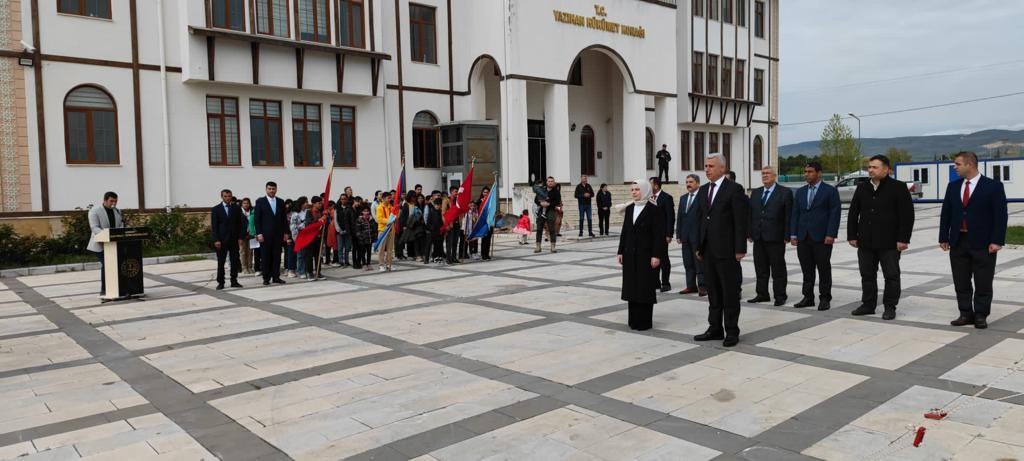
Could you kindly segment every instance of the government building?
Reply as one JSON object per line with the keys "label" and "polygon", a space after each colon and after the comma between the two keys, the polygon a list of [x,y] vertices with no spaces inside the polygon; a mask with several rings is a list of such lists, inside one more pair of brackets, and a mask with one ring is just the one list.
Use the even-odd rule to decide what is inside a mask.
{"label": "government building", "polygon": [[585,173],[593,184],[621,184],[657,174],[654,154],[664,143],[672,156],[669,180],[680,181],[689,173],[701,173],[705,153],[723,152],[744,187],[759,185],[758,169],[777,160],[779,0],[404,0],[0,0],[0,185],[3,199],[0,216],[43,216],[99,203],[105,190],[117,191],[121,208],[205,207],[217,202],[219,189],[230,188],[239,196],[260,196],[267,180],[277,181],[281,197],[295,197],[320,192],[333,161],[335,191],[348,184],[362,197],[393,187],[404,164],[408,185],[422,184],[427,191],[461,183],[471,161],[477,162],[475,186],[499,182],[501,199],[517,213],[530,197],[527,184],[547,176],[575,185]]}

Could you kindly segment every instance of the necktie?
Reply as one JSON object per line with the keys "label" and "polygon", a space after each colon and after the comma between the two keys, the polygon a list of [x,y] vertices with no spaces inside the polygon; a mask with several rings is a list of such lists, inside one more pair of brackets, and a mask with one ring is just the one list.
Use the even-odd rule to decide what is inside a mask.
{"label": "necktie", "polygon": [[687,205],[685,211],[689,213],[690,208],[692,205],[694,199],[694,195],[692,192],[688,194]]}
{"label": "necktie", "polygon": [[[970,181],[966,179],[962,199],[962,205],[965,210],[968,205],[970,198]],[[966,215],[963,216],[960,227],[960,232],[967,232],[967,224]]]}
{"label": "necktie", "polygon": [[268,197],[268,202],[271,208],[272,212],[272,214],[276,214],[276,200],[277,199]]}
{"label": "necktie", "polygon": [[816,188],[818,186],[810,186],[808,194],[807,203],[807,207],[808,211],[811,208],[815,194]]}
{"label": "necktie", "polygon": [[707,203],[707,207],[710,208],[712,204],[714,195],[714,190],[716,185],[717,184],[713,182],[709,184]]}
{"label": "necktie", "polygon": [[766,203],[767,201],[771,191],[766,189],[767,190],[764,190],[762,194],[762,198],[761,203],[762,201],[762,208]]}

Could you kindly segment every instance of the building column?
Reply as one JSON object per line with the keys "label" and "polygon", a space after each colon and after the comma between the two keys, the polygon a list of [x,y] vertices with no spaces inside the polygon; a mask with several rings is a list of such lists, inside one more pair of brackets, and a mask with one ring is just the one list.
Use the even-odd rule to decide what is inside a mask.
{"label": "building column", "polygon": [[570,175],[569,115],[568,100],[568,87],[563,84],[550,84],[545,86],[544,93],[544,108],[546,167],[548,175],[554,177],[557,182],[571,182],[575,181]]}
{"label": "building column", "polygon": [[631,182],[636,179],[646,179],[646,118],[645,99],[644,95],[630,91],[624,82],[622,112],[622,142],[623,182]]}
{"label": "building column", "polygon": [[667,144],[667,149],[672,155],[669,171],[669,181],[680,181],[681,173],[682,152],[680,142],[680,134],[677,122],[676,103],[676,97],[655,97],[655,151],[659,150],[662,144]]}
{"label": "building column", "polygon": [[506,79],[501,82],[502,100],[502,113],[501,128],[504,149],[501,159],[501,168],[507,173],[501,179],[503,186],[503,195],[512,189],[514,184],[528,182],[527,113],[527,104],[526,81],[517,79]]}

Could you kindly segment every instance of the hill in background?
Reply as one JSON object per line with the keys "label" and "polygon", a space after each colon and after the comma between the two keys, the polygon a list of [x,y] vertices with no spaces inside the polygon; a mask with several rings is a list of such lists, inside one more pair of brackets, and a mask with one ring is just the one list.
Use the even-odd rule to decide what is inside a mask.
{"label": "hill in background", "polygon": [[[981,157],[1019,157],[1024,151],[1024,130],[1017,131],[1001,130],[984,130],[970,134],[960,135],[913,136],[889,138],[865,138],[861,139],[864,155],[882,154],[891,147],[905,149],[911,154],[913,161],[925,161],[940,158],[944,155],[966,150],[975,152]],[[820,154],[819,141],[808,141],[779,147],[779,157],[790,157],[802,154],[811,157]]]}

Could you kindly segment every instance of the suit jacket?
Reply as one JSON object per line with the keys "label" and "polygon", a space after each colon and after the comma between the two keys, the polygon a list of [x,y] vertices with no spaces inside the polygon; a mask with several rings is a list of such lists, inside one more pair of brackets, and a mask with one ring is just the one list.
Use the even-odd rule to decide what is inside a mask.
{"label": "suit jacket", "polygon": [[623,275],[621,294],[621,300],[639,303],[657,303],[657,290],[662,286],[657,276],[660,270],[651,268],[651,258],[658,257],[663,265],[668,257],[666,237],[663,214],[661,210],[651,204],[646,204],[634,223],[633,214],[636,204],[630,204],[626,208],[617,254],[623,257],[622,269]]}
{"label": "suit jacket", "polygon": [[440,230],[443,224],[442,215],[439,209],[433,207],[429,205],[423,210],[426,215],[425,220],[425,229],[429,236],[435,236],[440,234]]}
{"label": "suit jacket", "polygon": [[816,242],[823,242],[826,236],[837,238],[840,224],[841,204],[838,191],[835,187],[821,181],[809,210],[807,201],[809,189],[809,185],[804,185],[796,192],[790,225],[790,236],[802,240],[808,240]]}
{"label": "suit jacket", "polygon": [[697,197],[698,217],[700,224],[699,236],[696,249],[705,258],[733,259],[737,253],[747,253],[747,237],[749,225],[749,202],[742,187],[726,178],[714,195],[714,200],[709,209],[707,205],[709,182],[701,186]]}
{"label": "suit jacket", "polygon": [[987,248],[989,244],[1004,245],[1008,221],[1007,201],[1003,184],[984,176],[980,176],[966,207],[963,206],[961,189],[964,181],[962,178],[948,185],[943,203],[940,217],[939,242],[954,245],[959,241],[961,220],[967,219],[969,245],[972,250],[979,250]]}
{"label": "suit jacket", "polygon": [[663,190],[657,195],[657,204],[664,214],[664,223],[665,225],[664,236],[671,237],[675,230],[675,225],[676,211],[673,197]]}
{"label": "suit jacket", "polygon": [[767,201],[762,206],[762,197],[765,190],[763,186],[753,190],[750,200],[751,214],[751,225],[750,236],[752,240],[768,242],[783,242],[790,237],[789,228],[793,205],[793,194],[791,189],[776,183]]}
{"label": "suit jacket", "polygon": [[699,238],[699,230],[698,203],[699,189],[695,194],[693,203],[687,212],[686,207],[689,193],[681,195],[676,218],[676,225],[675,236],[684,243],[691,244],[696,244]]}
{"label": "suit jacket", "polygon": [[279,241],[286,235],[291,235],[287,215],[283,199],[275,196],[276,206],[276,214],[272,210],[270,204],[266,196],[257,199],[253,209],[256,217],[254,225],[257,235],[263,235],[265,242],[275,242]]}
{"label": "suit jacket", "polygon": [[212,241],[226,244],[231,243],[235,243],[244,236],[242,209],[236,205],[229,205],[228,210],[226,213],[222,202],[211,208],[211,227]]}
{"label": "suit jacket", "polygon": [[115,223],[110,222],[102,204],[91,208],[88,214],[88,219],[91,230],[91,236],[86,250],[99,253],[103,251],[102,244],[95,241],[95,236],[103,230],[109,228],[117,228],[124,227],[122,215],[119,209],[115,207],[112,209]]}
{"label": "suit jacket", "polygon": [[909,243],[914,223],[914,209],[911,196],[905,184],[901,181],[886,177],[880,181],[877,191],[869,180],[857,186],[850,205],[848,220],[847,240],[857,240],[859,248],[872,249],[895,249],[897,242]]}
{"label": "suit jacket", "polygon": [[[594,191],[592,187],[589,183],[585,185],[581,183],[576,186],[574,193],[574,197],[578,200],[578,205],[582,206],[591,204],[594,197]],[[591,195],[588,197],[584,197],[585,192]]]}

